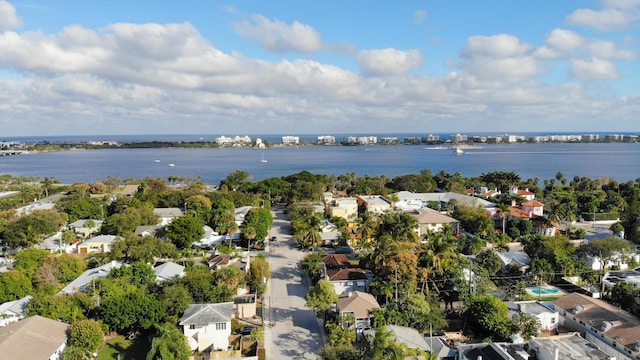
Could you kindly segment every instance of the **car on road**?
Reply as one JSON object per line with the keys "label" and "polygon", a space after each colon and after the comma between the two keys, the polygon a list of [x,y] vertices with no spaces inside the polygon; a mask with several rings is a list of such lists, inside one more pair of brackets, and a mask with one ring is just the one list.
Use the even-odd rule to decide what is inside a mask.
{"label": "car on road", "polygon": [[270,240],[273,241],[277,241],[277,237],[276,236],[272,236]]}
{"label": "car on road", "polygon": [[239,330],[239,334],[244,335],[249,335],[257,328],[254,326],[244,326]]}

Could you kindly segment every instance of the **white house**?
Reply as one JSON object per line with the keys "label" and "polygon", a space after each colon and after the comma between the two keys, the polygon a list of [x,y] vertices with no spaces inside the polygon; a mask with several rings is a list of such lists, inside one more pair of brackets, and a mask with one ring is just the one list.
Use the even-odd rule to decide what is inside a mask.
{"label": "white house", "polygon": [[78,245],[78,254],[101,253],[110,252],[111,247],[117,238],[115,235],[101,235],[88,239]]}
{"label": "white house", "polygon": [[227,350],[229,346],[229,337],[231,334],[231,319],[234,313],[234,302],[224,302],[226,303],[208,304],[191,304],[184,313],[182,317],[179,321],[179,325],[183,327],[183,332],[189,344],[191,350],[199,352],[210,352],[218,350]]}
{"label": "white house", "polygon": [[328,207],[328,212],[331,217],[340,217],[348,220],[357,218],[358,214],[358,206],[357,199],[353,197],[342,197],[338,198],[332,199],[331,203]]}
{"label": "white house", "polygon": [[159,224],[164,226],[169,224],[174,218],[182,216],[184,214],[182,209],[178,208],[155,208],[153,211],[154,214],[159,217],[160,222]]}
{"label": "white house", "polygon": [[33,296],[29,295],[20,299],[3,303],[4,304],[0,304],[0,327],[5,326],[11,323],[18,321],[26,316],[26,308],[29,302]]}
{"label": "white house", "polygon": [[98,232],[103,222],[102,220],[86,219],[80,219],[68,225],[68,228],[73,231],[78,235],[85,237]]}
{"label": "white house", "polygon": [[116,261],[112,261],[99,267],[87,270],[82,274],[71,282],[58,292],[58,294],[68,294],[66,295],[74,294],[78,292],[82,292],[87,290],[88,285],[95,279],[99,279],[106,278],[112,269],[122,267],[123,263]]}
{"label": "white house", "polygon": [[595,345],[583,338],[577,333],[570,333],[557,336],[538,338],[532,338],[529,342],[529,347],[530,351],[536,354],[536,359],[541,360],[572,359],[585,359],[612,360],[616,358],[610,356],[598,349]]}
{"label": "white house", "polygon": [[506,303],[512,315],[517,313],[526,314],[535,317],[540,326],[540,330],[545,331],[554,330],[558,328],[560,317],[557,311],[548,307],[537,301],[520,301],[516,302],[508,302]]}

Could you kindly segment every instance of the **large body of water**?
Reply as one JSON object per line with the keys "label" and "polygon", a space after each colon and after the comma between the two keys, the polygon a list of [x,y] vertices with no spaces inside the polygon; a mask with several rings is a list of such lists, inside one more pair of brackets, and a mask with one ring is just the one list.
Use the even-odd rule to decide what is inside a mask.
{"label": "large body of water", "polygon": [[[466,150],[464,155],[457,156],[449,149],[438,149],[434,146],[421,145],[373,146],[322,146],[274,147],[263,151],[249,148],[188,148],[77,150],[0,157],[0,174],[9,174],[15,176],[29,176],[52,177],[64,183],[83,182],[93,183],[114,176],[122,178],[139,178],[150,177],[166,179],[170,176],[183,176],[187,178],[199,178],[208,184],[217,184],[234,170],[242,170],[250,173],[255,180],[287,175],[306,170],[312,173],[339,175],[354,172],[359,176],[368,175],[385,175],[391,178],[399,175],[419,173],[423,169],[430,169],[434,174],[442,170],[449,173],[457,172],[466,178],[494,171],[513,171],[524,180],[531,178],[552,179],[559,170],[566,178],[571,179],[575,176],[593,178],[610,177],[619,182],[634,181],[640,177],[640,143],[554,143],[550,144],[514,144],[482,145],[482,148]],[[261,162],[262,155],[267,162]]]}

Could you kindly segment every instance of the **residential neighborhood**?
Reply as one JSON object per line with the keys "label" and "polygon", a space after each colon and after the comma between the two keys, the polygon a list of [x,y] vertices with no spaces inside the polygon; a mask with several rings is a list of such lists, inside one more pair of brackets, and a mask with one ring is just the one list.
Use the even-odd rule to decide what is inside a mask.
{"label": "residential neighborhood", "polygon": [[[179,188],[161,179],[143,179],[134,184],[115,183],[58,185],[49,189],[55,200],[38,200],[45,206],[18,211],[23,200],[14,195],[3,198],[0,226],[3,253],[0,271],[1,304],[0,346],[15,358],[46,359],[162,358],[163,351],[170,351],[176,359],[345,359],[349,358],[382,359],[392,353],[408,358],[453,359],[557,359],[574,357],[589,359],[640,359],[639,253],[636,244],[639,232],[637,184],[595,183],[588,179],[575,179],[570,184],[560,173],[543,188],[512,173],[496,172],[472,179],[428,172],[394,178],[314,175],[303,171],[280,179],[281,185],[250,181],[244,172],[231,173],[214,191],[197,182]],[[19,347],[21,330],[36,342],[46,321],[59,333],[35,348]]]}

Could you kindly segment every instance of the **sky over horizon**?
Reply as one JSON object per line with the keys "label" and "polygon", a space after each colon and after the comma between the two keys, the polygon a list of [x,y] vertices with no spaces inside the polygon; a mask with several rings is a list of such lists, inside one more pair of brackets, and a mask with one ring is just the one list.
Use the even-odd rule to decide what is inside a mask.
{"label": "sky over horizon", "polygon": [[531,2],[506,0],[402,1],[335,1],[311,2],[289,1],[169,1],[0,0],[0,137],[35,135],[202,134],[234,135],[371,133],[516,132],[640,132],[640,0],[546,0]]}

